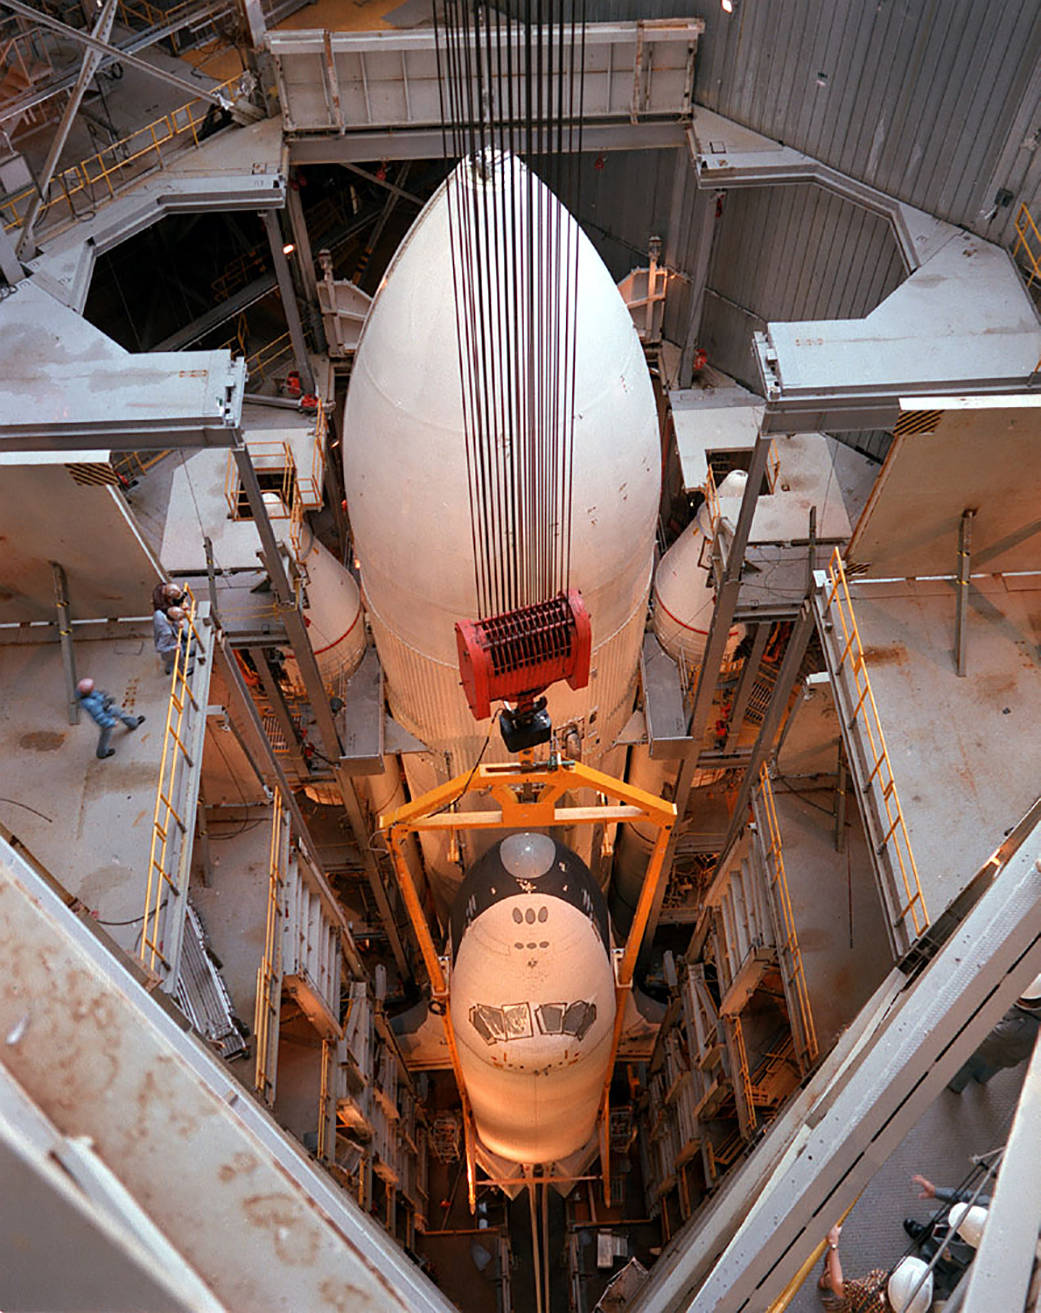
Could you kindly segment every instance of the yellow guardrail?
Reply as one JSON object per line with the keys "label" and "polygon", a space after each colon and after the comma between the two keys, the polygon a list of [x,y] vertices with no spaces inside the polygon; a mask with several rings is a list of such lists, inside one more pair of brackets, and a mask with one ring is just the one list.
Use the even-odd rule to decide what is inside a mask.
{"label": "yellow guardrail", "polygon": [[731,1027],[737,1059],[738,1070],[733,1075],[735,1085],[740,1087],[748,1124],[746,1128],[742,1128],[743,1133],[749,1136],[754,1132],[757,1120],[746,1047],[744,1042],[743,1029],[739,1014],[727,1018],[727,1024]]}
{"label": "yellow guardrail", "polygon": [[335,1052],[335,1042],[323,1037],[322,1044],[322,1057],[317,1136],[317,1156],[320,1161],[328,1161],[333,1155],[329,1144],[330,1106],[331,1071],[333,1056]]}
{"label": "yellow guardrail", "polygon": [[[88,206],[115,196],[117,188],[164,159],[164,151],[172,145],[199,144],[199,132],[211,107],[208,101],[194,100],[177,108],[76,164],[56,172],[50,186],[50,195],[41,208],[36,225],[42,225],[54,207],[63,201],[68,204],[70,218],[78,216],[73,199],[81,195]],[[7,230],[20,227],[37,194],[36,188],[31,186],[0,202],[0,221]],[[229,93],[242,75],[238,74],[211,89],[214,94]]]}
{"label": "yellow guardrail", "polygon": [[246,375],[253,381],[262,379],[278,364],[292,356],[293,348],[288,331],[259,349],[246,359]]}
{"label": "yellow guardrail", "polygon": [[804,1073],[818,1056],[818,1046],[784,865],[781,839],[772,787],[765,762],[760,769],[759,783],[767,824],[767,840],[766,855],[768,876],[782,917],[785,940],[783,947],[790,968],[789,984],[794,994],[800,1015],[801,1036],[796,1028],[792,1028],[798,1048],[805,1049],[799,1055]]}
{"label": "yellow guardrail", "polygon": [[[288,443],[284,441],[249,442],[249,452],[258,476],[278,475],[281,479],[277,487],[265,486],[262,492],[274,494],[272,498],[264,497],[269,520],[290,519],[297,485],[295,461]],[[234,520],[253,517],[253,512],[247,495],[242,485],[233,452],[229,451],[226,471],[225,496],[230,518]]]}
{"label": "yellow guardrail", "polygon": [[254,1088],[265,1101],[271,1102],[274,1088],[271,1076],[274,1056],[272,1022],[277,1017],[280,1003],[281,949],[280,921],[282,893],[285,876],[282,865],[287,823],[280,792],[276,789],[274,798],[269,856],[269,886],[263,957],[257,973],[257,985],[254,1018],[254,1033],[256,1042]]}
{"label": "yellow guardrail", "polygon": [[178,809],[177,788],[184,766],[191,767],[192,763],[184,738],[189,705],[199,714],[200,709],[187,681],[187,667],[204,645],[194,622],[198,604],[190,590],[186,588],[187,643],[179,645],[174,659],[154,811],[144,911],[139,956],[149,970],[155,971],[158,961],[167,969],[170,964],[163,952],[163,919],[161,914],[171,893],[180,896],[184,891],[178,888],[172,860],[173,825],[185,836],[194,818],[181,815]]}
{"label": "yellow guardrail", "polygon": [[1028,287],[1032,287],[1037,282],[1041,282],[1041,234],[1026,203],[1020,203],[1013,226],[1018,237],[1012,249],[1012,256],[1014,260],[1022,254],[1021,265],[1025,265]]}
{"label": "yellow guardrail", "polygon": [[885,741],[877,708],[871,686],[843,563],[839,552],[836,548],[826,571],[829,585],[824,598],[825,613],[834,607],[841,628],[842,646],[835,672],[839,675],[848,662],[857,699],[850,718],[850,730],[860,720],[864,733],[864,747],[869,756],[869,773],[862,785],[866,790],[877,784],[885,828],[878,851],[888,850],[902,881],[905,902],[897,911],[897,920],[903,922],[910,914],[916,938],[930,923]]}

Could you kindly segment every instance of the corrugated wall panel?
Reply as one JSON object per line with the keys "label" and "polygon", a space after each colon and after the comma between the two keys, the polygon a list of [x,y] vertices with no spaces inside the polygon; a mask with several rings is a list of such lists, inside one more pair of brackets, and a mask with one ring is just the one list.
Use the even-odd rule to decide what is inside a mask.
{"label": "corrugated wall panel", "polygon": [[713,364],[750,386],[759,387],[751,350],[751,333],[769,320],[862,317],[902,282],[904,269],[887,221],[815,186],[801,185],[777,188],[755,188],[729,192],[717,228],[711,261],[701,341]]}
{"label": "corrugated wall panel", "polygon": [[[1041,54],[1041,4],[1034,0],[843,0],[737,0],[730,16],[713,0],[699,9],[707,25],[698,50],[696,101],[778,139],[888,193],[992,239],[1007,239],[1014,205],[989,218],[997,188],[1008,188],[1015,198],[1035,202],[1041,181],[1029,167],[1038,153],[1029,141],[1041,125],[1041,90],[1035,81]],[[672,16],[686,7],[661,0],[592,0],[588,16],[594,21]]]}

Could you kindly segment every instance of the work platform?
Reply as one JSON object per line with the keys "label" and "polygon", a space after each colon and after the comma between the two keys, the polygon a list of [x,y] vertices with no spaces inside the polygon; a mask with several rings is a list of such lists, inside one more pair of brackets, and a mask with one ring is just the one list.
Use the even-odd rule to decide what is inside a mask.
{"label": "work platform", "polygon": [[[0,644],[0,681],[6,692],[0,704],[0,817],[34,857],[92,912],[125,952],[136,957],[140,943],[165,725],[172,687],[152,646],[150,623],[127,625],[122,636],[76,642],[78,670],[115,698],[130,714],[146,716],[145,723],[131,733],[118,724],[111,739],[117,755],[102,761],[95,757],[99,729],[84,712],[73,727],[62,714],[64,678],[59,644]],[[204,707],[210,664],[196,667],[192,688]]]}
{"label": "work platform", "polygon": [[933,920],[967,883],[1041,794],[1041,739],[1035,731],[1041,699],[1041,574],[973,577],[969,588],[968,674],[959,679],[954,662],[955,580],[851,580],[850,589],[868,670],[928,911]]}

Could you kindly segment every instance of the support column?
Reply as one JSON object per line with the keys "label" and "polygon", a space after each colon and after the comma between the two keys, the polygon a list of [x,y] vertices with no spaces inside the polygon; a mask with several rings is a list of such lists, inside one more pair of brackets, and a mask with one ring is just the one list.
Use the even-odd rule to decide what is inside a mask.
{"label": "support column", "polygon": [[689,731],[692,740],[691,751],[695,757],[700,754],[705,730],[715,694],[728,636],[736,609],[745,554],[756,504],[767,464],[772,437],[760,433],[753,451],[735,533],[724,569],[723,580],[719,590],[699,675]]}
{"label": "support column", "polygon": [[53,577],[57,615],[57,627],[65,679],[68,705],[67,710],[69,725],[79,724],[80,714],[80,704],[77,696],[75,658],[72,639],[66,576],[63,568],[58,562],[51,562]]}
{"label": "support column", "polygon": [[296,248],[296,260],[305,293],[309,324],[320,350],[327,350],[321,315],[318,305],[317,280],[315,274],[315,263],[299,192],[290,179],[286,192],[286,207],[293,241]]}
{"label": "support column", "polygon": [[268,238],[281,299],[297,368],[306,391],[313,394],[315,386],[290,268],[284,251],[282,233],[276,214],[265,210],[261,215]]}
{"label": "support column", "polygon": [[966,676],[968,602],[970,585],[972,528],[975,510],[967,509],[962,514],[959,526],[959,533],[955,634],[955,652],[956,672],[959,677]]}
{"label": "support column", "polygon": [[725,747],[726,751],[736,750],[738,738],[761,665],[762,659],[772,626],[770,622],[761,622],[755,626],[755,632],[751,651],[745,662],[735,695]]}
{"label": "support column", "polygon": [[687,328],[680,359],[679,380],[680,386],[689,386],[692,373],[692,363],[700,331],[718,203],[722,193],[715,191],[704,191],[699,189],[695,194],[693,221],[695,248],[693,266],[690,272],[690,299]]}
{"label": "support column", "polygon": [[769,754],[800,670],[814,626],[812,609],[807,601],[794,624],[782,662],[769,707],[761,725],[736,802],[720,862],[715,869],[720,870],[728,855],[729,850],[744,828],[749,801],[762,764]]}
{"label": "support column", "polygon": [[341,747],[329,702],[296,598],[289,581],[279,547],[272,528],[248,448],[244,446],[232,449],[243,488],[250,504],[261,542],[261,555],[279,605],[279,615],[287,634],[303,680],[322,742],[322,752],[335,769],[341,754]]}

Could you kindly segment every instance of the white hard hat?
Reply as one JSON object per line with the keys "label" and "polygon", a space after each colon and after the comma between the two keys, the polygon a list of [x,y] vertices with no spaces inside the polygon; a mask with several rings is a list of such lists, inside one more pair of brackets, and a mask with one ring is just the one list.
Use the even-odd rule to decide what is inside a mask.
{"label": "white hard hat", "polygon": [[965,1203],[957,1203],[949,1209],[948,1220],[949,1224],[963,1240],[975,1248],[979,1246],[988,1212],[985,1207],[978,1205],[969,1205]]}
{"label": "white hard hat", "polygon": [[932,1303],[933,1289],[933,1279],[926,1263],[920,1258],[909,1256],[901,1260],[890,1275],[887,1286],[888,1301],[894,1313],[926,1313]]}
{"label": "white hard hat", "polygon": [[1017,1001],[1022,1006],[1033,1009],[1041,1009],[1041,975],[1038,975],[1022,993]]}

